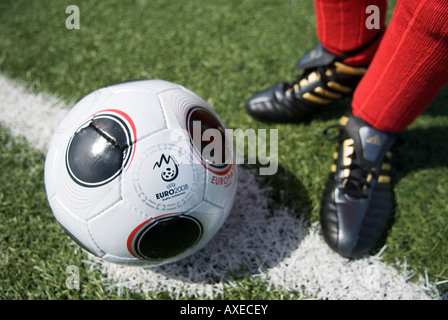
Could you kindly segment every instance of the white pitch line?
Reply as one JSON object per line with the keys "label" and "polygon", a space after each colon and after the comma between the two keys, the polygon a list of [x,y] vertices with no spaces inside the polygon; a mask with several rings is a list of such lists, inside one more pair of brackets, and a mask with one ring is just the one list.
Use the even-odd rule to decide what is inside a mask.
{"label": "white pitch line", "polygon": [[0,122],[9,127],[13,134],[24,136],[32,145],[41,150],[46,150],[48,144],[55,129],[59,123],[68,112],[67,104],[56,98],[50,95],[41,93],[37,94],[31,93],[17,82],[11,80],[0,74]]}
{"label": "white pitch line", "polygon": [[[238,287],[235,274],[244,269],[247,277],[258,278],[266,282],[270,290],[282,289],[305,298],[330,299],[434,299],[438,298],[436,289],[432,284],[428,284],[424,276],[419,276],[415,283],[408,280],[413,274],[406,264],[393,267],[382,262],[380,255],[354,260],[348,260],[331,251],[320,237],[318,224],[307,226],[306,221],[296,217],[288,208],[277,209],[273,212],[269,208],[268,188],[259,184],[255,173],[241,168],[238,180],[239,185],[234,207],[224,226],[206,247],[192,256],[179,262],[155,268],[127,267],[105,262],[90,255],[85,262],[105,274],[104,287],[120,291],[125,288],[143,294],[164,290],[174,297],[216,297],[227,288]],[[22,135],[35,147],[45,152],[51,137],[58,124],[67,113],[68,105],[59,99],[46,94],[34,94],[16,82],[12,81],[0,74],[0,123],[10,128],[13,135]],[[209,279],[221,279],[213,281]]]}

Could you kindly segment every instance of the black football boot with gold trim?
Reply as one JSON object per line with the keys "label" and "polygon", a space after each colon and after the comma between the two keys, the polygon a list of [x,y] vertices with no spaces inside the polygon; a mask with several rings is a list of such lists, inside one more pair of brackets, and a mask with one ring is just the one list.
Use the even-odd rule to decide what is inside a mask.
{"label": "black football boot with gold trim", "polygon": [[259,92],[249,98],[246,104],[246,109],[249,115],[258,120],[266,122],[275,122],[279,123],[292,122],[298,122],[302,121],[312,114],[322,109],[327,105],[336,100],[351,95],[365,73],[367,69],[363,67],[352,67],[340,62],[353,54],[346,54],[342,56],[335,55],[326,50],[319,44],[302,57],[297,64],[297,69],[304,70],[302,74],[298,76],[296,80],[292,82],[282,82],[268,89]]}
{"label": "black football boot with gold trim", "polygon": [[334,154],[334,163],[321,200],[320,220],[324,239],[333,250],[346,257],[353,258],[366,254],[376,245],[386,229],[393,210],[394,198],[390,181],[390,172],[391,166],[389,162],[391,156],[390,149],[395,142],[397,134],[386,133],[375,129],[360,118],[350,114],[341,118],[339,126],[331,127],[338,129],[337,150]]}

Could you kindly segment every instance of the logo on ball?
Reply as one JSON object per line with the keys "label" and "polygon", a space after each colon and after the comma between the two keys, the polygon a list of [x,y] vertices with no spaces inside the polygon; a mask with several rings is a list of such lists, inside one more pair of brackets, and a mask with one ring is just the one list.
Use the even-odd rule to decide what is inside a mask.
{"label": "logo on ball", "polygon": [[159,161],[154,164],[153,170],[155,170],[157,166],[161,171],[161,177],[163,181],[168,182],[175,180],[178,175],[179,171],[177,163],[175,159],[171,155],[167,157],[163,153]]}

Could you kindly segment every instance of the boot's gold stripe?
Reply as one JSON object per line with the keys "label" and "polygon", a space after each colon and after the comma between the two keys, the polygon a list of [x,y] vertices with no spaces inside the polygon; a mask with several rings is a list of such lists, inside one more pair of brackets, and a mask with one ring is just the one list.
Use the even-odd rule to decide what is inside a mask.
{"label": "boot's gold stripe", "polygon": [[302,98],[311,102],[319,104],[328,104],[332,101],[331,100],[319,97],[316,96],[308,92],[307,92],[302,95]]}
{"label": "boot's gold stripe", "polygon": [[338,62],[334,62],[336,72],[338,72],[350,75],[364,75],[368,69],[360,67],[355,67],[349,66],[345,64]]}
{"label": "boot's gold stripe", "polygon": [[314,89],[314,93],[315,92],[327,98],[336,99],[343,97],[341,96],[343,95],[338,93],[332,92],[321,87],[318,87]]}
{"label": "boot's gold stripe", "polygon": [[390,183],[391,179],[389,176],[381,175],[378,178],[378,183]]}
{"label": "boot's gold stripe", "polygon": [[352,92],[352,89],[349,87],[345,86],[333,81],[329,81],[327,84],[328,87],[332,89],[340,92],[346,94],[348,94]]}
{"label": "boot's gold stripe", "polygon": [[342,116],[339,121],[339,124],[342,126],[346,126],[348,122],[349,118],[350,117],[344,116]]}

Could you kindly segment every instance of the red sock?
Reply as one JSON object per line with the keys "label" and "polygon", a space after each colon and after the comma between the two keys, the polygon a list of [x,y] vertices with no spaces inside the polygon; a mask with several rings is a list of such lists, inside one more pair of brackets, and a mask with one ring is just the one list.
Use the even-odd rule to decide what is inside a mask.
{"label": "red sock", "polygon": [[448,81],[448,0],[400,0],[397,4],[393,16],[374,58],[362,80],[355,91],[352,103],[352,110],[353,114],[360,117],[377,129],[387,132],[398,132],[404,130],[429,104]]}
{"label": "red sock", "polygon": [[[321,44],[327,50],[338,55],[353,51],[360,48],[373,40],[373,43],[360,53],[343,61],[345,63],[352,66],[367,66],[371,61],[377,49],[381,39],[381,34],[385,28],[385,20],[387,9],[387,0],[314,0],[317,26],[317,34]],[[370,5],[374,5],[378,7],[380,15],[379,29],[367,29],[366,22],[371,13],[366,13],[366,8]]]}

